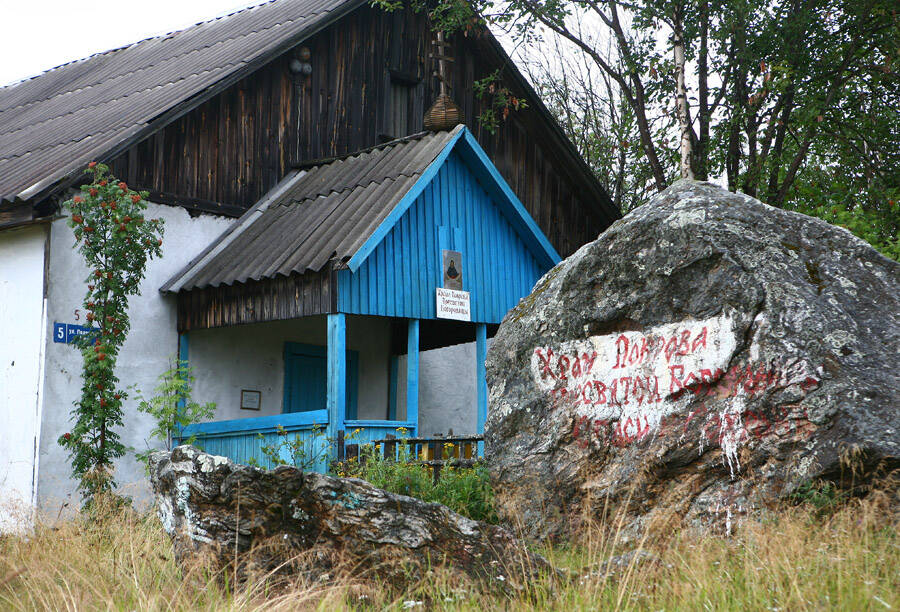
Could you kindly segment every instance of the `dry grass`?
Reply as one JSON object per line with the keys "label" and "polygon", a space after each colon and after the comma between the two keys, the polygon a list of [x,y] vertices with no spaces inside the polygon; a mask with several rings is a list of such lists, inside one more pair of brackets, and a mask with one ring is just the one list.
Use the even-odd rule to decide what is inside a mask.
{"label": "dry grass", "polygon": [[[451,584],[440,571],[400,594],[383,585],[360,585],[347,578],[328,585],[296,583],[286,591],[275,593],[264,579],[234,590],[198,570],[183,576],[174,563],[168,538],[155,518],[119,512],[104,520],[74,520],[52,527],[39,525],[30,536],[0,536],[0,610],[230,610],[436,609],[615,610],[897,610],[900,606],[900,546],[895,523],[876,498],[863,502],[856,500],[828,518],[818,518],[807,508],[786,509],[763,522],[742,525],[733,538],[694,537],[685,532],[628,544],[612,530],[591,529],[579,544],[566,547],[547,547],[543,552],[560,566],[570,568],[576,577],[570,584],[553,590],[548,582],[531,583],[528,590],[511,599],[499,591]],[[617,566],[603,561],[628,550],[640,550]]]}

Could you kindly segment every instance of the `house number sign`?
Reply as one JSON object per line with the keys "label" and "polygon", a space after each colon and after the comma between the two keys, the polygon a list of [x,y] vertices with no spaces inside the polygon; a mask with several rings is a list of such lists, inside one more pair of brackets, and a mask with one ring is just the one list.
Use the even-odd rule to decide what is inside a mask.
{"label": "house number sign", "polygon": [[57,343],[72,344],[78,337],[90,334],[95,331],[88,327],[75,324],[62,323],[58,322],[54,322],[53,333],[53,341]]}

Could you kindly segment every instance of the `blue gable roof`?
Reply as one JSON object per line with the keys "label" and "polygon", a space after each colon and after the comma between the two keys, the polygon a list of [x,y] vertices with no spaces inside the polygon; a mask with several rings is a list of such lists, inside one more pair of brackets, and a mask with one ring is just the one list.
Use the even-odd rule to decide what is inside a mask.
{"label": "blue gable roof", "polygon": [[379,227],[349,260],[348,267],[355,272],[399,220],[422,192],[429,186],[452,153],[456,153],[465,163],[468,170],[480,183],[535,256],[551,267],[560,261],[559,255],[489,158],[468,128],[460,124],[452,133],[452,138]]}
{"label": "blue gable roof", "polygon": [[372,234],[347,262],[347,268],[338,272],[337,310],[341,312],[422,319],[436,319],[435,289],[442,286],[443,274],[442,250],[460,251],[463,290],[470,292],[471,321],[486,323],[499,323],[507,311],[532,289],[539,278],[561,259],[495,168],[468,129],[461,127],[454,130],[453,137]]}

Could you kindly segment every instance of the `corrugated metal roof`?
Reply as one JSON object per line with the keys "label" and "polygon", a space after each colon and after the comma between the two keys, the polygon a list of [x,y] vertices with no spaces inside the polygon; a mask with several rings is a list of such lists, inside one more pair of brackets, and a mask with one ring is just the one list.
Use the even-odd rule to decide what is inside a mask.
{"label": "corrugated metal roof", "polygon": [[331,259],[346,261],[365,243],[424,172],[464,126],[458,126],[452,132],[421,133],[290,174],[184,269],[167,282],[160,290],[174,292],[319,270]]}
{"label": "corrugated metal roof", "polygon": [[52,69],[36,77],[0,89],[0,201],[29,198],[150,127],[150,121],[229,77],[236,79],[364,2],[364,0],[274,0],[212,21],[201,23],[180,31],[142,41]]}

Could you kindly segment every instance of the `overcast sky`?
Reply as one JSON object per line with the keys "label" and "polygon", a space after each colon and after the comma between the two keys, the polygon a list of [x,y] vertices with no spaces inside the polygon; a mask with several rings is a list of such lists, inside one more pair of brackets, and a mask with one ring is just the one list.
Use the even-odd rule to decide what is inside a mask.
{"label": "overcast sky", "polygon": [[[0,0],[0,20],[4,26],[0,40],[0,85],[5,85],[40,73],[50,68],[100,52],[129,44],[148,37],[166,33],[249,6],[261,4],[262,0],[125,0],[108,3],[71,0]],[[105,12],[101,7],[109,7]]]}

